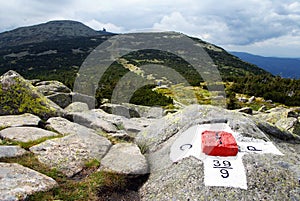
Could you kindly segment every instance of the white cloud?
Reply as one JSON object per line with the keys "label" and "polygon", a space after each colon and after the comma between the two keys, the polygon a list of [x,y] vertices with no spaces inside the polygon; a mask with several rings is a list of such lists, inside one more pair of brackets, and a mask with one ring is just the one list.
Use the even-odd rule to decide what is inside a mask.
{"label": "white cloud", "polygon": [[[280,41],[279,49],[287,45],[295,47],[295,45],[289,43],[289,41],[295,41],[299,42],[300,26],[300,2],[296,0],[233,0],[229,1],[209,0],[205,1],[193,0],[154,0],[150,1],[146,0],[103,0],[99,1],[89,0],[57,0],[47,1],[29,0],[25,1],[21,0],[13,0],[9,1],[1,1],[0,6],[0,32],[21,26],[36,24],[45,22],[51,20],[68,19],[80,21],[93,28],[98,30],[104,27],[109,31],[116,32],[127,32],[135,30],[143,30],[152,29],[177,31],[203,39],[221,46],[261,48],[257,44],[268,46],[270,40],[274,42],[273,48]],[[300,46],[299,49],[295,52],[300,52]],[[266,48],[266,51],[271,51]]]}
{"label": "white cloud", "polygon": [[86,25],[96,30],[102,30],[104,28],[107,30],[105,31],[116,33],[120,33],[124,32],[124,28],[122,27],[117,26],[111,23],[103,23],[98,21],[94,19],[91,20],[86,22],[82,22]]}
{"label": "white cloud", "polygon": [[257,42],[247,45],[230,45],[222,46],[229,51],[241,51],[264,56],[274,56],[287,57],[291,57],[300,58],[300,54],[299,50],[300,44],[300,34],[296,35],[286,35],[275,38],[268,39],[263,41]]}

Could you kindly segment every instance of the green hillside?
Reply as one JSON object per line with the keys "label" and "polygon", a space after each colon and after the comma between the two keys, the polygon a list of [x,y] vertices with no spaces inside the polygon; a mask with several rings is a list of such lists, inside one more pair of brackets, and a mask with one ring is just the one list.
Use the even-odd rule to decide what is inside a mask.
{"label": "green hillside", "polygon": [[[10,70],[16,71],[28,79],[53,80],[61,81],[69,87],[73,89],[73,84],[79,69],[81,65],[86,58],[97,46],[105,41],[113,35],[94,35],[96,36],[78,37],[67,37],[54,40],[47,40],[42,42],[36,41],[32,43],[15,46],[4,47],[0,48],[0,75]],[[223,82],[233,82],[235,83],[230,90],[236,93],[242,93],[270,98],[282,103],[288,103],[288,105],[300,105],[298,85],[293,83],[282,85],[284,91],[288,91],[287,87],[293,86],[291,93],[283,94],[277,99],[278,95],[271,94],[273,89],[264,85],[272,85],[274,76],[262,69],[252,64],[243,61],[227,52],[221,48],[196,38],[191,38],[201,46],[209,55],[220,72]],[[170,67],[180,73],[188,82],[192,86],[199,86],[203,80],[194,68],[183,59],[171,53],[157,50],[140,50],[142,51],[131,52],[113,63],[108,69],[99,82],[100,84],[97,91],[96,97],[99,103],[105,98],[110,99],[113,90],[120,78],[133,69],[138,69],[146,64],[157,64]],[[268,81],[256,83],[256,79],[268,77]],[[155,80],[161,79],[160,75],[147,75],[154,76]],[[277,78],[275,82],[290,82],[285,80],[281,80]],[[167,80],[168,83],[179,84],[172,80]],[[148,93],[155,93],[146,86]],[[253,88],[248,86],[253,79]],[[268,97],[263,91],[268,90]],[[141,104],[148,104],[141,101]],[[246,76],[248,80],[244,80]],[[287,101],[282,99],[286,99],[289,97]]]}

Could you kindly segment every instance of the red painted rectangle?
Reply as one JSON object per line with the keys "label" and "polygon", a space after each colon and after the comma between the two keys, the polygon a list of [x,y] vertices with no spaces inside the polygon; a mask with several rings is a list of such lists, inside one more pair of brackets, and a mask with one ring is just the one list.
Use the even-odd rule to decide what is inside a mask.
{"label": "red painted rectangle", "polygon": [[236,156],[238,152],[238,146],[233,135],[230,133],[223,131],[204,131],[202,134],[202,150],[205,154],[213,156]]}

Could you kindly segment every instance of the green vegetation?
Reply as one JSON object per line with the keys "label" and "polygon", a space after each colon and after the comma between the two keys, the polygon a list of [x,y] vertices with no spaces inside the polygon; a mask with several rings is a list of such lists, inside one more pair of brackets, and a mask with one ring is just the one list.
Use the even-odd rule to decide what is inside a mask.
{"label": "green vegetation", "polygon": [[91,160],[86,162],[85,165],[87,168],[99,167],[100,166],[100,162],[98,160],[94,159]]}
{"label": "green vegetation", "polygon": [[[42,118],[46,118],[54,114],[55,110],[49,107],[47,99],[39,96],[35,89],[29,88],[31,87],[24,84],[27,82],[23,82],[17,78],[15,78],[15,83],[9,87],[5,87],[0,84],[0,106],[1,104],[0,110],[2,114],[12,114],[31,113],[39,116]],[[31,93],[34,91],[35,93]]]}
{"label": "green vegetation", "polygon": [[262,97],[266,100],[273,100],[271,101],[284,104],[288,106],[300,106],[300,80],[290,79],[278,77],[279,76],[275,77],[267,75],[248,75],[244,77],[239,77],[235,78],[234,83],[230,88],[231,91],[238,93],[246,94],[250,96]]}
{"label": "green vegetation", "polygon": [[51,169],[40,163],[32,152],[27,154],[19,157],[9,158],[4,158],[0,159],[0,162],[17,163],[37,171],[50,177],[54,179],[58,182],[59,186],[56,187],[46,192],[39,192],[33,195],[29,196],[26,200],[38,201],[43,200],[55,200],[74,201],[83,200],[81,201],[90,200],[99,200],[99,196],[102,196],[98,192],[105,190],[110,189],[112,192],[116,190],[121,190],[127,188],[127,181],[125,176],[113,173],[100,171],[101,172],[94,172],[99,166],[99,162],[96,160],[86,161],[86,167],[84,171],[88,172],[92,172],[80,179],[79,181],[71,178],[68,178],[60,172],[55,169]]}
{"label": "green vegetation", "polygon": [[155,86],[156,85],[147,85],[143,87],[142,87],[134,92],[134,93],[131,99],[130,98],[130,103],[139,105],[152,106],[166,106],[174,103],[171,97],[164,96],[163,94],[157,92],[152,90]]}
{"label": "green vegetation", "polygon": [[148,143],[139,143],[138,146],[142,154],[146,154],[148,152],[149,148],[150,147],[146,144]]}
{"label": "green vegetation", "polygon": [[[15,70],[28,79],[55,80],[61,81],[69,87],[73,89],[73,84],[77,73],[81,65],[91,51],[111,36],[96,36],[94,37],[81,37],[74,39],[64,38],[58,42],[48,41],[40,43],[30,44],[0,49],[0,75],[11,69]],[[211,58],[218,69],[224,82],[235,82],[230,90],[235,93],[240,93],[252,96],[260,97],[288,105],[299,105],[299,81],[295,80],[278,78],[252,64],[242,61],[238,58],[228,53],[221,48],[205,42],[199,39],[190,37],[200,44]],[[200,84],[203,80],[196,70],[184,60],[176,55],[168,52],[148,49],[132,52],[122,57],[123,62],[116,61],[109,67],[100,80],[96,93],[96,99],[99,106],[103,99],[111,99],[112,93],[119,81],[125,74],[129,72],[125,65],[132,65],[137,67],[141,67],[147,64],[157,64],[171,68],[180,74],[186,79],[190,86],[201,88]],[[162,98],[161,93],[154,93],[150,92],[150,87],[145,87],[134,94],[131,100],[132,103],[144,105],[172,105],[170,99]],[[196,95],[199,103],[204,104],[209,104],[210,102],[206,94],[202,95],[205,90],[196,90]],[[19,52],[26,53],[21,57],[7,56]],[[174,80],[166,76],[168,80],[173,85],[179,84]],[[39,53],[45,52],[51,50],[56,50],[51,54],[45,54],[39,55]],[[156,78],[160,78],[162,72],[158,72],[152,76]],[[134,83],[127,83],[128,87]],[[230,105],[234,102],[232,97]],[[149,101],[149,95],[153,100]],[[21,107],[20,111],[27,107]]]}
{"label": "green vegetation", "polygon": [[228,92],[227,95],[228,99],[227,100],[227,108],[230,109],[236,109],[241,108],[241,106],[238,102],[237,97],[236,99],[236,94],[233,92]]}
{"label": "green vegetation", "polygon": [[13,140],[5,139],[1,140],[2,142],[1,141],[0,145],[18,145],[23,148],[25,149],[29,149],[31,147],[41,143],[47,140],[58,138],[63,136],[52,136],[50,137],[43,137],[37,140],[30,141],[26,142],[15,141]]}

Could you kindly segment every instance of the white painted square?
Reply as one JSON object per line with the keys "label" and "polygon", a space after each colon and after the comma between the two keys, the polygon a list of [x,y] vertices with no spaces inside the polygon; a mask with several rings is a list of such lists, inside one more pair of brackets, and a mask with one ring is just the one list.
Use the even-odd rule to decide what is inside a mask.
{"label": "white painted square", "polygon": [[245,170],[242,160],[242,155],[244,154],[239,154],[235,157],[219,157],[209,156],[203,160],[204,164],[204,182],[206,186],[219,186],[239,188],[243,189],[247,189],[247,182]]}

